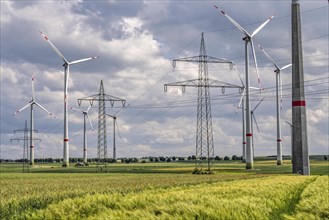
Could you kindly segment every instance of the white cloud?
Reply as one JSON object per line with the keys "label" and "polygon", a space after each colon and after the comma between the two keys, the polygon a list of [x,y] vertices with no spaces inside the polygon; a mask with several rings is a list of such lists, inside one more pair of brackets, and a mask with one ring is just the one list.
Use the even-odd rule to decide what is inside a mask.
{"label": "white cloud", "polygon": [[[56,114],[57,119],[50,119],[47,114],[38,111],[35,121],[46,146],[43,154],[60,158],[62,154],[63,80],[63,67],[60,59],[38,33],[39,28],[44,31],[68,60],[100,55],[98,59],[71,67],[69,85],[69,105],[77,107],[76,99],[98,93],[100,80],[103,80],[105,93],[126,99],[129,105],[119,117],[118,122],[122,137],[118,139],[118,156],[181,155],[191,155],[195,153],[196,112],[197,88],[187,88],[184,94],[180,89],[170,88],[165,95],[162,84],[198,78],[198,66],[178,62],[174,72],[169,55],[173,58],[199,55],[200,32],[205,31],[206,47],[209,55],[222,57],[236,61],[242,76],[244,71],[244,48],[240,33],[227,20],[212,9],[212,5],[204,2],[178,2],[170,1],[160,2],[152,1],[128,3],[124,2],[42,1],[1,1],[1,8],[1,129],[8,133],[21,126],[28,115],[28,111],[13,119],[9,116],[19,107],[30,100],[31,92],[31,72],[36,73],[36,100]],[[268,50],[277,62],[284,65],[291,61],[289,24],[290,3],[256,2],[250,3],[227,2],[223,5],[235,19],[249,25],[262,20],[269,10],[279,13],[255,40]],[[327,53],[328,43],[325,38],[315,38],[327,32],[328,19],[318,19],[318,16],[327,17],[326,2],[315,1],[311,4],[301,1],[303,11],[319,7],[324,8],[303,14],[303,39],[314,39],[303,43],[304,49],[305,80],[309,81],[327,77]],[[210,92],[214,99],[212,107],[215,150],[215,154],[224,155],[241,155],[241,114],[236,115],[233,105],[237,105],[240,96],[236,90],[228,90],[221,96],[221,90],[215,89]],[[275,76],[273,72],[273,68],[262,54],[257,53],[262,81],[262,86],[269,89],[262,94],[253,92],[252,106],[265,95],[265,100],[257,111],[257,119],[262,132],[255,134],[255,155],[276,154],[276,123],[274,97]],[[327,97],[327,93],[316,95],[317,90],[327,89],[327,85],[315,86],[310,82],[306,89],[309,130],[309,138],[310,152],[325,152],[327,146],[328,102],[317,98]],[[70,155],[81,156],[83,116],[70,111]],[[291,68],[283,73],[284,95],[282,116],[282,124],[286,120],[291,122],[291,90],[289,86],[291,82]],[[239,85],[240,81],[235,70],[229,71],[227,67],[209,65],[210,78]],[[96,136],[89,132],[90,156],[96,156],[97,143],[97,102],[89,112],[96,131]],[[108,119],[108,149],[111,148],[112,121]],[[251,64],[251,86],[257,86],[253,64]],[[290,139],[290,128],[283,125],[283,139]],[[245,13],[247,8],[260,11],[258,15]],[[289,154],[289,140],[284,141],[284,152]],[[106,108],[109,113],[117,112],[119,104],[112,108]],[[17,154],[14,147],[6,155],[13,157]],[[89,103],[83,103],[82,109],[87,108]],[[221,31],[208,32],[217,29]]]}

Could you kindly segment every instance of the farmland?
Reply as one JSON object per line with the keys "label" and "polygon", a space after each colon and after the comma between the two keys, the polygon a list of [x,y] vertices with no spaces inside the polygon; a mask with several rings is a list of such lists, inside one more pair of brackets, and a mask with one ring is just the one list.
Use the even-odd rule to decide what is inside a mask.
{"label": "farmland", "polygon": [[22,174],[20,165],[1,164],[1,179],[0,183],[1,193],[1,219],[325,219],[329,218],[328,184],[329,180],[328,176],[329,168],[328,162],[311,160],[311,168],[312,176],[300,176],[290,174],[291,166],[287,160],[284,166],[277,167],[274,160],[256,162],[254,171],[245,171],[244,164],[237,162],[228,162],[216,163],[214,175],[192,175],[193,163],[164,163],[112,164],[108,174],[95,174],[95,167],[79,167],[62,168],[57,164],[49,164],[39,165],[31,169],[29,174]]}

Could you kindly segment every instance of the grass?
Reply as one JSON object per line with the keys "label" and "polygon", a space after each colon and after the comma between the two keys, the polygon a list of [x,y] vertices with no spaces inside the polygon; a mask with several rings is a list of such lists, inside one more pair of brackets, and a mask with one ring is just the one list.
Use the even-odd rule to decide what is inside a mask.
{"label": "grass", "polygon": [[[139,163],[125,164],[119,163],[109,164],[109,173],[174,173],[172,174],[181,173],[192,173],[194,169],[194,162],[163,162],[161,163]],[[85,167],[74,167],[72,163],[69,168],[64,168],[58,163],[51,164],[38,164],[29,170],[32,173],[96,173],[96,164],[91,164],[91,166]],[[267,174],[290,174],[292,169],[290,160],[284,160],[283,165],[279,166],[276,165],[276,160],[271,160],[267,159],[261,160],[259,159],[254,161],[254,170],[248,171],[252,173]],[[214,165],[215,172],[240,173],[246,173],[245,164],[240,161],[218,161]],[[310,161],[311,175],[329,175],[329,161],[325,161],[321,159],[311,159]],[[22,164],[4,163],[0,163],[0,173],[22,173]]]}
{"label": "grass", "polygon": [[318,175],[304,176],[291,174],[291,164],[286,160],[282,166],[276,166],[276,160],[255,161],[255,169],[251,171],[246,171],[244,163],[231,161],[227,163],[223,161],[215,164],[215,175],[191,175],[194,168],[194,163],[164,163],[110,164],[110,173],[103,174],[95,173],[95,166],[62,168],[59,164],[48,164],[38,165],[30,169],[31,173],[21,173],[21,165],[13,164],[0,164],[0,196],[1,200],[0,219],[328,219],[329,213],[328,200],[329,166],[328,161],[311,160],[311,173]]}

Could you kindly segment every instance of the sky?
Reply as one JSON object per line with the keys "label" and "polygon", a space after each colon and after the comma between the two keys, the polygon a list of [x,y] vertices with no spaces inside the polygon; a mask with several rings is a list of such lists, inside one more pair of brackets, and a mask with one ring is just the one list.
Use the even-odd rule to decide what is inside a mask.
{"label": "sky", "polygon": [[[117,119],[119,133],[116,139],[117,157],[186,156],[195,154],[196,119],[197,111],[197,88],[186,88],[185,92],[178,88],[169,88],[165,93],[164,84],[198,78],[198,65],[180,62],[173,68],[172,59],[199,55],[201,33],[204,32],[207,55],[230,60],[236,65],[231,70],[228,65],[208,64],[209,78],[241,86],[238,73],[244,77],[244,48],[243,35],[230,21],[212,6],[216,5],[251,33],[270,16],[275,16],[254,38],[255,45],[260,44],[281,67],[291,62],[291,1],[146,1],[83,0],[77,1],[14,1],[1,0],[1,64],[1,158],[21,159],[23,152],[23,142],[12,141],[10,139],[22,137],[22,133],[13,134],[15,130],[24,128],[25,120],[29,121],[29,109],[25,109],[16,116],[12,114],[31,100],[31,77],[34,73],[36,101],[57,117],[51,117],[40,108],[35,107],[35,127],[38,131],[36,137],[42,140],[35,143],[35,158],[63,158],[63,89],[64,85],[63,62],[39,33],[41,30],[69,61],[95,56],[100,58],[71,66],[68,91],[69,106],[86,110],[90,104],[84,101],[79,108],[77,99],[98,93],[101,79],[106,94],[126,99],[126,106]],[[328,154],[328,109],[329,89],[328,52],[328,1],[324,0],[300,1],[301,12],[305,89],[307,108],[308,145],[310,154]],[[211,88],[212,117],[215,155],[223,156],[242,155],[242,127],[241,110],[236,114],[236,107],[241,96],[238,89]],[[255,47],[263,91],[260,95],[258,91],[251,91],[251,105],[252,109],[263,97],[264,100],[255,111],[259,132],[254,128],[255,155],[276,155],[275,69],[259,49]],[[284,155],[290,155],[290,128],[286,121],[291,122],[291,67],[282,72],[283,90],[283,99],[281,123]],[[69,109],[69,120],[70,157],[82,157],[83,129],[83,115],[79,112]],[[88,157],[97,157],[97,141],[98,107],[96,102],[89,111],[94,131],[87,125]],[[112,157],[113,119],[107,118],[108,157]],[[251,86],[258,86],[254,65],[250,56],[250,76]],[[121,103],[117,103],[112,107],[106,102],[106,113],[115,114],[122,109]]]}

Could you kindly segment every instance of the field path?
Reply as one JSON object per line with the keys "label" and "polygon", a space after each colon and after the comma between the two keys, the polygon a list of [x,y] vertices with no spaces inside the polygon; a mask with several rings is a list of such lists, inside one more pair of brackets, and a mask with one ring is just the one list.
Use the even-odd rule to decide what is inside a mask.
{"label": "field path", "polygon": [[273,210],[270,215],[270,219],[273,220],[282,219],[286,218],[283,216],[288,216],[293,214],[295,211],[297,205],[300,201],[301,195],[305,189],[306,188],[312,183],[318,179],[314,177],[314,178],[309,179],[303,183],[298,186],[300,187],[296,187],[295,191],[292,191],[291,194],[284,198],[285,201],[284,202],[286,205],[277,209]]}

